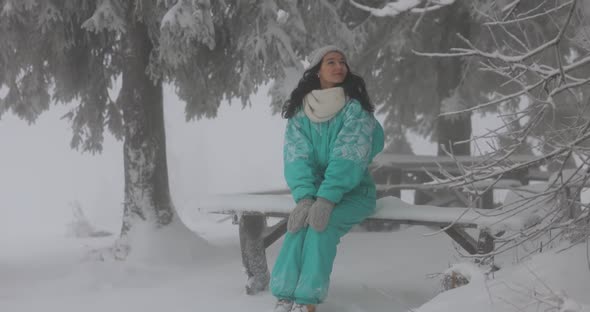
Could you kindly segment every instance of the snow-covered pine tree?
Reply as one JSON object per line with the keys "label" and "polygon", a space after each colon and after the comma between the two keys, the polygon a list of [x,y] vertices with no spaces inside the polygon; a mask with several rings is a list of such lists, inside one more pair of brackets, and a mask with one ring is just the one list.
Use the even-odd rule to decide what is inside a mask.
{"label": "snow-covered pine tree", "polygon": [[[373,24],[389,25],[378,29],[391,29],[383,34],[371,31],[365,45],[366,57],[361,57],[368,66],[362,66],[369,86],[376,85],[380,86],[372,94],[379,98],[377,103],[385,103],[381,111],[387,113],[386,128],[403,125],[404,129],[410,129],[427,136],[446,137],[434,129],[434,119],[445,119],[438,114],[468,108],[502,94],[509,94],[521,88],[517,83],[507,83],[504,77],[490,70],[480,70],[479,58],[455,57],[463,62],[459,84],[455,90],[450,90],[457,96],[456,101],[444,100],[437,100],[437,85],[440,81],[449,80],[449,72],[440,69],[436,62],[451,62],[443,57],[426,57],[415,52],[445,53],[454,48],[465,48],[465,41],[456,36],[460,35],[485,51],[523,51],[540,45],[554,38],[559,29],[558,24],[566,18],[569,1],[565,0],[542,2],[531,0],[510,1],[506,0],[481,0],[465,3],[461,6],[457,6],[461,1],[420,1],[396,1],[370,6],[370,1],[353,1],[355,5],[371,13],[377,20],[368,19],[363,28]],[[590,5],[585,1],[578,1],[575,18],[566,38],[560,41],[559,52],[564,62],[578,54],[579,45],[587,41],[583,26],[580,22],[580,14]],[[483,112],[514,111],[521,104],[518,100],[501,105],[490,106],[477,111]],[[556,66],[557,60],[556,49],[545,49],[538,54],[538,61]],[[444,19],[446,13],[453,15],[456,23],[464,23],[464,32],[454,31]],[[556,107],[555,115],[563,114],[567,109]],[[371,41],[382,42],[371,50]],[[545,120],[556,126],[554,115],[551,120]],[[534,75],[524,75],[524,78],[534,79]],[[446,142],[438,140],[439,145]],[[439,103],[439,109],[433,103]],[[521,20],[517,18],[527,16]],[[462,12],[467,14],[459,16]]]}
{"label": "snow-covered pine tree", "polygon": [[[471,38],[474,21],[470,11],[471,6],[469,2],[459,1],[445,1],[441,6],[439,1],[392,1],[385,4],[372,1],[352,1],[354,5],[368,12],[372,16],[358,26],[358,31],[366,34],[360,43],[363,47],[357,57],[360,65],[359,69],[367,81],[373,99],[380,105],[380,112],[386,115],[384,126],[388,134],[387,149],[394,152],[412,153],[404,134],[410,129],[425,137],[429,137],[438,142],[438,146],[448,147],[454,143],[470,137],[471,132],[470,115],[466,114],[452,119],[437,118],[438,114],[449,107],[458,107],[466,105],[465,100],[460,95],[460,87],[463,80],[465,63],[463,59],[445,60],[417,56],[413,51],[442,51],[461,44],[455,34],[459,33],[467,37]],[[454,151],[461,155],[470,155],[470,143],[453,146]],[[439,148],[439,155],[445,153]]]}
{"label": "snow-covered pine tree", "polygon": [[[369,6],[366,1],[354,1],[355,5],[369,12],[376,17],[377,21],[369,19],[361,27],[376,27],[383,32],[369,32],[364,50],[365,56],[361,57],[363,75],[367,80],[369,87],[378,86],[371,93],[378,103],[382,104],[381,111],[386,114],[385,127],[389,135],[389,149],[399,151],[407,150],[404,135],[393,135],[410,129],[424,136],[430,136],[449,151],[451,143],[471,140],[470,112],[445,116],[438,114],[468,109],[479,103],[487,102],[491,97],[512,93],[521,89],[518,83],[507,83],[505,77],[493,71],[481,69],[481,58],[455,57],[435,57],[420,55],[415,52],[445,53],[457,48],[466,48],[466,40],[487,51],[520,51],[532,48],[552,39],[557,33],[556,23],[561,22],[566,17],[568,1],[551,1],[539,3],[533,0],[512,1],[482,0],[469,2],[459,1],[392,1],[387,4]],[[572,117],[572,110],[564,108],[568,104],[557,107],[551,114],[546,114],[544,122],[556,127],[566,119]],[[497,112],[510,113],[522,106],[520,98],[515,98],[500,105],[490,106],[477,112]],[[537,55],[539,61],[556,66],[556,49],[547,49]],[[574,42],[570,40],[561,40],[559,47],[561,57],[572,54]],[[470,154],[470,143],[452,146],[454,154]],[[513,19],[534,14],[517,23],[496,24],[490,22],[494,19]],[[524,128],[523,120],[515,120],[512,129]],[[537,136],[544,136],[545,129],[539,128],[532,133]],[[520,77],[534,80],[537,76],[533,73]],[[567,35],[569,39],[576,31]],[[444,152],[439,147],[439,154]]]}
{"label": "snow-covered pine tree", "polygon": [[[469,100],[470,106],[441,110],[443,117],[472,112],[499,112],[505,121],[503,127],[484,133],[483,138],[497,138],[503,146],[492,148],[488,161],[465,167],[465,176],[455,177],[448,173],[437,182],[456,188],[468,189],[475,194],[478,190],[468,186],[480,181],[497,179],[517,171],[554,162],[547,166],[553,174],[546,184],[535,184],[538,189],[525,195],[515,195],[517,201],[507,199],[503,207],[506,215],[536,207],[545,209],[542,222],[524,231],[502,239],[506,242],[495,254],[518,246],[524,242],[548,238],[547,243],[564,236],[575,244],[589,238],[589,214],[579,196],[590,178],[588,167],[588,151],[590,132],[589,110],[590,98],[590,56],[588,46],[588,18],[590,2],[577,0],[536,1],[532,0],[481,0],[472,2],[472,13],[475,18],[473,37],[462,36],[462,46],[451,46],[454,50],[419,53],[417,57],[448,58],[466,58],[463,81],[460,85],[460,95]],[[533,160],[517,164],[507,159],[509,155],[529,150],[539,156]],[[405,1],[415,7],[418,13],[427,5],[437,6],[441,1]],[[402,19],[401,13],[386,14],[389,10],[369,10]],[[552,198],[543,205],[537,201],[544,196]],[[401,1],[384,6],[390,9],[399,5]],[[425,15],[421,22],[434,17]],[[404,12],[412,12],[411,8],[405,8]]]}
{"label": "snow-covered pine tree", "polygon": [[[71,146],[82,151],[101,152],[105,127],[124,143],[125,197],[121,232],[112,252],[117,259],[125,259],[136,246],[149,246],[158,252],[159,245],[166,246],[178,245],[177,251],[199,245],[189,243],[196,238],[179,219],[170,197],[166,156],[166,141],[164,129],[162,84],[173,83],[179,97],[187,102],[186,119],[215,116],[223,98],[240,98],[246,105],[249,96],[263,83],[273,77],[284,76],[283,65],[298,69],[301,65],[280,20],[275,1],[262,1],[252,4],[239,1],[181,0],[97,0],[40,1],[36,0],[0,0],[0,86],[6,87],[7,95],[0,100],[0,114],[10,111],[31,123],[53,103],[66,103],[76,99],[79,103],[66,117],[71,121],[73,132]],[[115,100],[108,95],[116,79],[121,79],[121,88]],[[179,239],[178,235],[184,235],[188,239]]]}
{"label": "snow-covered pine tree", "polygon": [[[438,118],[441,112],[467,106],[467,100],[462,95],[461,91],[464,78],[465,60],[460,58],[449,59],[424,57],[415,54],[415,51],[446,51],[453,47],[462,47],[457,34],[472,38],[474,21],[470,3],[463,1],[445,1],[445,5],[438,5],[437,1],[393,1],[386,4],[371,5],[369,1],[353,1],[354,5],[368,12],[371,16],[358,26],[358,32],[364,33],[359,43],[363,47],[355,58],[360,64],[358,69],[366,80],[372,98],[379,106],[379,112],[385,114],[384,128],[388,136],[386,150],[398,153],[413,153],[406,137],[407,130],[411,130],[438,143],[438,155],[446,155],[445,150],[451,150],[457,155],[471,155],[471,114],[456,115],[451,118]],[[415,203],[422,204],[432,199],[423,192],[417,191],[415,195]],[[428,181],[429,177],[425,175],[416,177],[416,183]]]}

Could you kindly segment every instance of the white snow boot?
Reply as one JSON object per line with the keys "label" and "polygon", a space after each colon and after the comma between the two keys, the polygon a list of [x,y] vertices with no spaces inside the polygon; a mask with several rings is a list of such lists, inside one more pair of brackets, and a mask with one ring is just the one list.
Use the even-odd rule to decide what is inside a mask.
{"label": "white snow boot", "polygon": [[316,312],[315,305],[297,304],[296,302],[292,307],[291,312]]}
{"label": "white snow boot", "polygon": [[276,312],[290,312],[294,303],[292,302],[294,301],[284,300],[278,300],[273,311]]}

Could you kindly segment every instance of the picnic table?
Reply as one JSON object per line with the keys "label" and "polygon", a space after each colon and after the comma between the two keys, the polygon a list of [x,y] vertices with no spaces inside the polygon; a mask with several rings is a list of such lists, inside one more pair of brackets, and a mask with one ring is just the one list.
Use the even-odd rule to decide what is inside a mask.
{"label": "picnic table", "polygon": [[[386,222],[398,224],[423,225],[439,227],[470,254],[486,254],[492,252],[494,248],[493,236],[489,231],[517,230],[531,223],[530,216],[505,220],[486,214],[493,206],[480,200],[479,203],[468,198],[460,192],[453,190],[441,191],[423,183],[427,181],[426,169],[435,174],[441,168],[452,173],[461,174],[456,162],[465,165],[470,165],[483,160],[479,157],[461,156],[454,158],[448,157],[416,155],[401,155],[380,153],[369,168],[376,182],[378,191],[377,210],[365,222]],[[254,294],[267,288],[269,279],[268,265],[266,259],[266,249],[286,232],[288,215],[295,204],[287,189],[276,189],[249,193],[218,196],[203,200],[198,206],[201,211],[234,215],[234,222],[238,224],[243,263],[248,277],[246,288],[248,294]],[[529,181],[547,179],[548,175],[533,168],[526,168],[518,172],[509,174],[495,184],[492,189],[504,188],[508,189],[526,185]],[[405,189],[427,192],[431,199],[428,203],[410,204],[400,200],[400,191]],[[530,161],[534,157],[517,155],[510,159],[516,162]],[[465,228],[476,228],[480,230],[479,237],[475,238],[466,232]],[[275,225],[267,226],[267,217],[282,218]]]}
{"label": "picnic table", "polygon": [[[530,181],[546,181],[550,174],[537,168],[525,168],[507,173],[487,192],[479,198],[469,198],[454,190],[440,191],[444,188],[431,185],[424,185],[432,180],[426,172],[436,175],[442,170],[457,176],[463,174],[459,166],[466,167],[490,160],[483,156],[457,156],[453,157],[447,156],[413,155],[385,153],[380,153],[374,160],[371,166],[371,171],[378,188],[379,196],[385,196],[390,195],[400,197],[402,190],[416,190],[427,194],[430,200],[418,203],[439,206],[446,206],[454,203],[463,206],[475,206],[486,209],[494,208],[493,189],[510,189],[524,185],[528,185]],[[521,163],[537,159],[532,155],[512,155],[506,159],[513,163]],[[487,187],[486,181],[482,181],[479,186],[483,188]]]}

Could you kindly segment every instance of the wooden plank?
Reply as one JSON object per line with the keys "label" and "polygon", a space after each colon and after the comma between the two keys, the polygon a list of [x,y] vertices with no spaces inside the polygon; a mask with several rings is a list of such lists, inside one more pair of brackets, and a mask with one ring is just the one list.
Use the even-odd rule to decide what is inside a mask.
{"label": "wooden plank", "polygon": [[531,168],[531,169],[528,170],[527,176],[527,180],[532,181],[547,181],[551,175],[551,173],[549,172]]}
{"label": "wooden plank", "polygon": [[291,193],[289,188],[280,188],[278,189],[274,189],[262,190],[254,192],[249,192],[245,194],[256,195],[286,195]]}
{"label": "wooden plank", "polygon": [[[401,219],[392,220],[394,219],[383,218],[379,218],[369,217],[371,218],[367,218],[367,220],[378,220],[387,221],[398,224],[416,225],[429,226],[434,226],[443,227],[443,228],[449,225],[449,223],[447,222],[425,221],[407,220]],[[456,227],[467,228],[475,228],[478,226],[474,224],[460,223],[462,224],[457,224]]]}
{"label": "wooden plank", "polygon": [[[521,214],[517,217],[507,219],[497,214],[490,213],[490,210],[484,209],[461,207],[440,207],[428,205],[415,205],[407,203],[396,197],[389,196],[377,199],[377,206],[374,213],[370,218],[389,220],[394,220],[401,223],[424,224],[446,224],[455,223],[460,226],[469,225],[475,225],[485,228],[491,227],[496,228],[505,228],[516,231],[524,229],[532,216],[528,214]],[[202,199],[199,209],[204,212],[214,213],[244,215],[256,215],[278,217],[285,217],[289,215],[293,204],[290,196],[280,195],[243,195],[214,196],[208,200]]]}
{"label": "wooden plank", "polygon": [[494,207],[494,198],[493,189],[491,189],[486,192],[483,193],[479,199],[479,203],[478,207],[484,209],[493,209]]}
{"label": "wooden plank", "polygon": [[[431,168],[438,171],[439,165],[443,167],[456,167],[457,162],[466,165],[481,163],[487,160],[489,163],[489,158],[484,156],[459,156],[451,157],[447,156],[425,155],[411,155],[386,153],[382,152],[376,156],[373,163],[376,167],[383,166],[393,168],[397,168],[405,170],[409,170],[425,168]],[[538,159],[538,156],[528,155],[513,155],[507,158],[513,162],[526,162]]]}
{"label": "wooden plank", "polygon": [[[401,219],[393,219],[385,217],[373,217],[375,216],[366,218],[366,220],[386,221],[391,222],[398,224],[416,225],[435,226],[445,227],[449,225],[449,222],[441,221],[425,221],[421,220]],[[279,212],[267,212],[263,213],[256,211],[243,211],[237,212],[229,210],[218,212],[211,212],[209,213],[222,214],[238,214],[244,216],[260,216],[264,217],[287,218],[290,214]],[[466,223],[463,221],[459,220],[456,226],[466,228],[475,228],[478,226],[474,223]],[[445,207],[441,207],[441,209],[446,209]]]}
{"label": "wooden plank", "polygon": [[469,235],[464,229],[454,226],[445,230],[445,232],[465,250],[472,255],[477,254],[477,243],[474,238]]}
{"label": "wooden plank", "polygon": [[445,197],[440,196],[426,203],[426,205],[435,206],[446,206],[456,200],[457,199],[453,196],[451,196],[450,194],[447,196],[443,196]]}
{"label": "wooden plank", "polygon": [[487,231],[483,230],[479,231],[479,235],[477,243],[477,253],[480,254],[486,254],[490,253],[494,250],[495,246],[494,238]]}
{"label": "wooden plank", "polygon": [[[376,184],[377,190],[387,193],[396,190],[433,190],[450,189],[448,185],[440,185],[424,183],[422,184],[386,184],[388,185],[380,184]],[[514,179],[505,179],[497,181],[496,185],[495,183],[492,189],[511,189],[523,186],[521,182]],[[489,187],[492,182],[486,181],[479,181],[473,185],[483,191]]]}
{"label": "wooden plank", "polygon": [[[384,153],[383,152],[376,156],[370,167],[372,172],[378,172],[382,175],[392,174],[397,170],[403,170],[402,177],[409,173],[421,173],[428,171],[435,174],[438,173],[441,167],[445,170],[454,175],[461,175],[462,173],[457,166],[457,162],[464,166],[468,166],[473,165],[487,161],[490,162],[488,158],[484,156],[459,156],[453,157],[445,156],[423,155],[411,155]],[[503,179],[517,179],[527,184],[529,180],[548,181],[550,174],[533,166],[529,168],[524,168],[519,172],[508,172],[504,174]],[[523,163],[538,159],[538,156],[528,155],[511,155],[506,159],[514,163]]]}
{"label": "wooden plank", "polygon": [[[242,212],[242,217],[240,223],[240,227],[245,227],[250,226],[250,232],[246,233],[240,230],[240,237],[241,241],[245,239],[254,240],[261,240],[263,247],[267,248],[273,243],[286,233],[288,215],[282,214],[272,214],[276,217],[283,217],[285,218],[272,227],[266,228],[265,233],[261,232],[265,229],[260,219],[269,214],[262,214],[258,212]],[[260,246],[260,242],[250,242],[250,247],[244,244],[242,250],[243,261],[249,278],[264,280],[265,273],[264,266],[267,264],[255,259],[260,259],[261,255]],[[464,228],[475,228],[475,225],[462,224],[453,226],[445,231],[446,233],[470,254],[477,254],[479,249],[485,248],[479,253],[488,253],[487,248],[489,244],[482,245],[475,241],[470,235],[465,232]],[[367,218],[366,221],[384,221],[396,224],[400,224],[430,226],[437,226],[441,228],[447,227],[449,223],[406,220],[394,220],[383,218]],[[250,289],[249,292],[256,293],[263,290]],[[256,219],[249,219],[254,216]]]}
{"label": "wooden plank", "polygon": [[264,238],[263,239],[265,248],[267,248],[271,245],[282,236],[286,233],[287,229],[287,224],[288,218],[286,217],[279,221],[278,223],[271,227],[267,227],[264,234],[263,233]]}

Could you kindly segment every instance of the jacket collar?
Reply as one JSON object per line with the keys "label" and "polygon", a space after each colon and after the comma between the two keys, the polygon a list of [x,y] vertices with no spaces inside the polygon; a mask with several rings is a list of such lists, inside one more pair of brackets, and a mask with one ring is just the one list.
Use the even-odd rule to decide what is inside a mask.
{"label": "jacket collar", "polygon": [[344,106],[346,102],[346,97],[342,87],[333,87],[335,88],[330,88],[318,90],[314,90],[307,94],[303,99],[304,111],[309,119],[314,122],[324,122],[329,120],[335,116]]}

